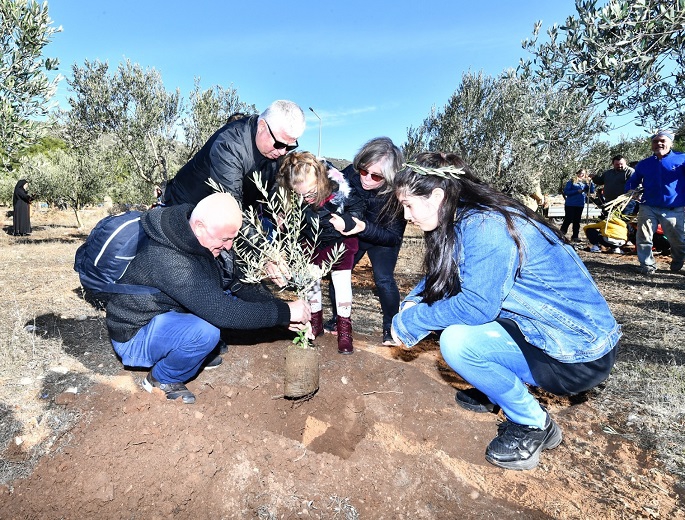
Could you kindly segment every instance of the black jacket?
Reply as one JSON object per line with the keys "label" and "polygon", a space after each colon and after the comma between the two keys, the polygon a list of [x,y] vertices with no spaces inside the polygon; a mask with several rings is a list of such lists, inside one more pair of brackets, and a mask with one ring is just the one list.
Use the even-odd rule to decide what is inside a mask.
{"label": "black jacket", "polygon": [[160,289],[159,293],[142,295],[115,294],[109,299],[107,307],[107,325],[111,339],[125,343],[157,315],[171,311],[194,314],[221,329],[256,329],[288,324],[290,320],[290,311],[286,302],[277,299],[262,286],[235,283],[232,288],[234,297],[223,292],[220,268],[210,251],[198,242],[188,222],[193,205],[154,208],[144,214],[141,221],[144,229],[150,240],[137,254],[121,279],[122,283],[145,285]]}
{"label": "black jacket", "polygon": [[[315,218],[319,217],[319,236],[318,247],[323,247],[340,242],[346,237],[336,230],[330,222],[332,214],[336,214],[345,220],[345,232],[355,227],[355,223],[352,218],[354,216],[360,220],[364,220],[365,204],[343,175],[329,165],[329,177],[333,180],[334,190],[330,198],[321,206],[317,208],[305,203],[304,214],[307,222],[311,223]],[[313,228],[311,224],[303,230],[303,235],[311,242],[313,238]]]}
{"label": "black jacket", "polygon": [[391,191],[381,195],[381,189],[367,191],[362,186],[359,173],[355,169],[351,163],[343,172],[351,187],[353,192],[364,201],[365,211],[362,219],[367,225],[363,232],[357,235],[360,241],[376,245],[389,247],[401,245],[407,221],[399,214],[393,214],[388,211],[383,211],[384,207],[393,195]]}
{"label": "black jacket", "polygon": [[164,194],[164,201],[166,205],[189,203],[194,205],[215,191],[205,182],[210,178],[224,186],[244,208],[253,205],[262,198],[252,180],[253,172],[261,172],[262,183],[266,182],[268,189],[273,185],[277,171],[277,161],[266,158],[259,152],[255,141],[257,129],[258,116],[254,115],[227,124],[214,133],[190,161],[180,169],[174,178],[170,180]]}

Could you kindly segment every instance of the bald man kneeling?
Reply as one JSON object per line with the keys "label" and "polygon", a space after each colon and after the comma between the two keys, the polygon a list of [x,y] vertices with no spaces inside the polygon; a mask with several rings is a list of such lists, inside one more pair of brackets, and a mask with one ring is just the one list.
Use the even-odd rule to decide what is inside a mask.
{"label": "bald man kneeling", "polygon": [[241,209],[229,193],[215,193],[203,199],[194,207],[188,204],[154,208],[143,215],[141,223],[149,239],[137,254],[121,279],[121,283],[154,287],[159,292],[138,295],[118,294],[112,295],[107,305],[107,326],[114,349],[126,366],[152,368],[143,382],[143,388],[151,392],[155,388],[162,390],[168,399],[181,398],[185,404],[195,403],[195,395],[184,385],[204,367],[216,366],[222,362],[217,355],[221,329],[259,329],[282,325],[296,330],[310,320],[310,306],[304,301],[285,302],[276,298],[263,286],[246,284],[222,274],[216,259],[223,250],[233,254],[231,249],[242,222]]}

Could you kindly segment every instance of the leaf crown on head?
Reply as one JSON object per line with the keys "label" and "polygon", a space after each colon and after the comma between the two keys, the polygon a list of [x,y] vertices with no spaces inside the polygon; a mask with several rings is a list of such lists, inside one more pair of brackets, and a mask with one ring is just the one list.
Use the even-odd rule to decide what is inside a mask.
{"label": "leaf crown on head", "polygon": [[437,176],[443,178],[451,178],[455,179],[466,173],[464,169],[451,165],[436,168],[432,167],[421,166],[414,162],[409,161],[404,165],[421,175],[428,175]]}

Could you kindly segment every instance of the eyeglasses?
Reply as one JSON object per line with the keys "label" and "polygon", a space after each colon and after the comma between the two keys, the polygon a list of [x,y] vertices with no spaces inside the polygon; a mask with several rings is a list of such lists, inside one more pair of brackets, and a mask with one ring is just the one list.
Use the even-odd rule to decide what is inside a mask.
{"label": "eyeglasses", "polygon": [[315,200],[318,194],[318,190],[313,190],[301,195],[303,199],[308,201],[311,202]]}
{"label": "eyeglasses", "polygon": [[368,172],[367,170],[359,168],[359,175],[365,177],[370,176],[373,181],[378,182],[384,180],[384,176],[380,174],[372,173]]}
{"label": "eyeglasses", "polygon": [[291,151],[297,148],[300,145],[296,139],[295,143],[290,145],[277,140],[268,123],[265,119],[264,121],[271,136],[274,141],[274,145],[273,145],[275,149],[284,149],[285,147],[286,151]]}

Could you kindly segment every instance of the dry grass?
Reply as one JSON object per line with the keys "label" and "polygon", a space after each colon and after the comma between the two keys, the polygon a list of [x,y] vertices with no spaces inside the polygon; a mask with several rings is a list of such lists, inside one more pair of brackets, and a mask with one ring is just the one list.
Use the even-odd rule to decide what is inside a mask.
{"label": "dry grass", "polygon": [[[6,233],[12,224],[6,208],[2,208],[5,233],[0,234],[0,286],[3,290],[3,303],[0,309],[0,450],[11,453],[13,444],[22,446],[21,456],[17,461],[8,456],[0,461],[0,481],[4,482],[27,474],[35,462],[50,449],[57,439],[69,431],[78,419],[77,413],[55,405],[47,397],[71,388],[90,384],[94,374],[68,353],[63,340],[48,327],[51,318],[82,320],[86,317],[102,319],[93,308],[84,302],[74,290],[78,284],[77,277],[72,268],[74,251],[86,236],[77,229],[73,213],[57,211],[39,211],[32,216],[34,234],[30,237],[14,237]],[[106,213],[103,209],[84,212],[84,219],[90,227]]]}

